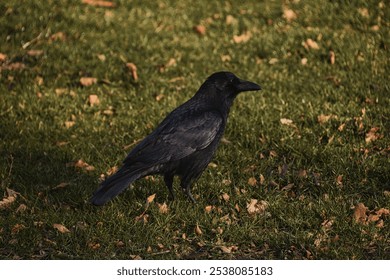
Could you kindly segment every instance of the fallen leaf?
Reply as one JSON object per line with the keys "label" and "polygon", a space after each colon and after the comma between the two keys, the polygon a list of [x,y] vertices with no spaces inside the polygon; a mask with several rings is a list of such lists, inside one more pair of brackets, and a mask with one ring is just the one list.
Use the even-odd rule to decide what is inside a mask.
{"label": "fallen leaf", "polygon": [[284,9],[283,14],[283,18],[284,18],[289,22],[290,22],[296,19],[297,17],[296,13],[291,9]]}
{"label": "fallen leaf", "polygon": [[231,15],[227,15],[226,18],[226,25],[233,25],[237,24],[238,20]]}
{"label": "fallen leaf", "polygon": [[12,227],[11,232],[12,234],[16,234],[18,233],[25,228],[27,227],[22,224],[16,224]]}
{"label": "fallen leaf", "polygon": [[199,236],[203,234],[203,233],[198,224],[196,224],[195,231],[196,235],[200,235]]}
{"label": "fallen leaf", "polygon": [[75,121],[65,121],[65,127],[69,129],[70,128],[75,125]]}
{"label": "fallen leaf", "polygon": [[250,31],[246,31],[246,32],[240,35],[234,35],[233,37],[233,41],[236,43],[244,43],[248,41],[249,41],[252,36],[252,33]]}
{"label": "fallen leaf", "polygon": [[206,34],[206,27],[202,25],[197,25],[193,27],[193,30],[198,34],[202,36]]}
{"label": "fallen leaf", "polygon": [[221,249],[223,253],[231,254],[230,253],[232,252],[231,248],[229,248],[225,246],[220,246],[219,248]]}
{"label": "fallen leaf", "polygon": [[0,53],[0,61],[5,61],[7,59],[7,55],[6,54]]}
{"label": "fallen leaf", "polygon": [[97,78],[91,77],[84,77],[80,78],[80,84],[83,86],[90,86],[97,83]]}
{"label": "fallen leaf", "polygon": [[134,80],[134,81],[138,81],[137,67],[136,66],[134,63],[128,62],[130,63],[126,63],[126,67],[129,69]]}
{"label": "fallen leaf", "polygon": [[343,184],[343,175],[338,175],[336,179],[336,185],[338,186],[342,186]]}
{"label": "fallen leaf", "polygon": [[162,94],[158,94],[155,98],[157,102],[158,101],[162,100],[165,96],[165,95],[161,93]]}
{"label": "fallen leaf", "polygon": [[358,203],[356,206],[355,204],[353,216],[355,222],[365,224],[366,222],[367,215],[366,213],[368,209],[363,203]]}
{"label": "fallen leaf", "polygon": [[6,208],[7,207],[11,205],[16,199],[19,194],[19,193],[9,188],[6,188],[7,196],[3,198],[0,202],[0,209]]}
{"label": "fallen leaf", "polygon": [[268,208],[268,202],[261,200],[259,203],[257,199],[251,199],[249,203],[247,203],[247,210],[250,215],[259,214],[264,214],[266,209]]}
{"label": "fallen leaf", "polygon": [[55,223],[54,225],[53,223],[53,228],[57,229],[60,233],[68,233],[71,231],[67,229],[64,225]]}
{"label": "fallen leaf", "polygon": [[27,54],[30,56],[39,56],[43,54],[43,50],[30,50],[26,52],[28,53]]}
{"label": "fallen leaf", "polygon": [[281,124],[286,125],[292,125],[293,124],[293,120],[285,118],[281,118],[280,120]]}
{"label": "fallen leaf", "polygon": [[257,183],[257,181],[255,177],[250,177],[248,180],[248,184],[251,186],[255,186]]}
{"label": "fallen leaf", "polygon": [[307,178],[307,171],[304,169],[300,169],[298,172],[298,177],[303,178]]}
{"label": "fallen leaf", "polygon": [[159,207],[159,212],[163,214],[164,214],[168,213],[169,209],[166,203],[165,202],[162,204],[157,203],[158,209]]}
{"label": "fallen leaf", "polygon": [[68,163],[67,166],[73,166],[77,168],[79,168],[87,171],[91,171],[95,170],[95,168],[82,160],[82,159],[77,160],[79,161]]}
{"label": "fallen leaf", "polygon": [[103,54],[98,54],[97,56],[100,61],[104,62],[106,60],[106,56]]}
{"label": "fallen leaf", "polygon": [[368,143],[369,143],[378,139],[382,137],[383,136],[377,133],[380,130],[379,127],[374,127],[370,129],[369,132],[366,133],[365,142]]}
{"label": "fallen leaf", "polygon": [[332,115],[326,115],[322,114],[318,116],[317,119],[320,124],[322,124],[327,122],[334,116]]}
{"label": "fallen leaf", "polygon": [[88,247],[93,250],[96,250],[100,248],[101,247],[100,243],[96,242],[88,242]]}
{"label": "fallen leaf", "polygon": [[267,62],[271,65],[276,64],[279,60],[276,58],[272,58]]}
{"label": "fallen leaf", "polygon": [[338,131],[342,132],[344,129],[346,124],[345,123],[341,124],[338,128]]}
{"label": "fallen leaf", "polygon": [[283,191],[287,191],[291,190],[294,186],[294,183],[290,183],[288,184],[281,189]]}
{"label": "fallen leaf", "polygon": [[151,194],[153,195],[148,196],[146,202],[148,204],[149,204],[154,201],[154,200],[156,196],[156,194]]}
{"label": "fallen leaf", "polygon": [[308,59],[307,58],[303,58],[302,57],[301,62],[302,65],[306,65],[308,61]]}
{"label": "fallen leaf", "polygon": [[101,7],[105,7],[110,8],[117,6],[116,5],[115,3],[110,1],[96,0],[82,0],[82,3],[93,6]]}
{"label": "fallen leaf", "polygon": [[369,10],[366,8],[358,8],[358,11],[361,16],[368,18],[369,16]]}
{"label": "fallen leaf", "polygon": [[61,189],[66,187],[71,184],[64,182],[63,182],[59,184],[53,188],[53,190],[57,189]]}
{"label": "fallen leaf", "polygon": [[205,211],[206,213],[210,213],[213,208],[213,206],[209,205],[205,207]]}
{"label": "fallen leaf", "polygon": [[14,62],[16,63],[12,63],[0,66],[0,71],[3,70],[7,70],[11,71],[22,70],[26,68],[26,65],[24,63],[18,62]]}
{"label": "fallen leaf", "polygon": [[222,196],[223,200],[226,202],[228,202],[230,198],[230,197],[227,193],[223,193]]}
{"label": "fallen leaf", "polygon": [[334,65],[335,63],[335,55],[334,51],[330,50],[332,51],[329,51],[329,61],[331,65]]}
{"label": "fallen leaf", "polygon": [[319,46],[317,42],[309,38],[309,39],[306,40],[303,44],[303,46],[307,49],[311,49],[318,50],[319,48]]}
{"label": "fallen leaf", "polygon": [[259,184],[260,182],[260,185],[263,185],[265,181],[265,178],[261,173],[259,178],[260,180]]}
{"label": "fallen leaf", "polygon": [[62,32],[58,32],[50,36],[50,40],[55,41],[65,41],[66,39],[66,35]]}
{"label": "fallen leaf", "polygon": [[92,106],[99,105],[100,103],[100,101],[97,95],[93,94],[91,96],[90,94],[88,99],[90,106]]}

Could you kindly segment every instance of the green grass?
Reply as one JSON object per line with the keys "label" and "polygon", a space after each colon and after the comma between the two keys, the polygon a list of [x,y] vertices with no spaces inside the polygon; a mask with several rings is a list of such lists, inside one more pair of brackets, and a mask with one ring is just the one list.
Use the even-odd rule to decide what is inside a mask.
{"label": "green grass", "polygon": [[[17,192],[16,200],[8,204],[3,199],[0,211],[0,258],[5,259],[183,259],[390,259],[390,215],[381,215],[381,221],[358,223],[353,220],[354,206],[362,202],[371,214],[382,208],[390,209],[390,85],[389,81],[390,33],[389,25],[390,5],[384,1],[293,1],[247,1],[243,4],[221,1],[117,1],[114,8],[93,7],[78,1],[11,1],[0,3],[0,52],[7,56],[0,64],[0,187],[7,199],[7,188]],[[141,180],[106,206],[99,208],[88,204],[91,193],[97,188],[100,176],[122,161],[134,142],[148,134],[168,112],[192,96],[209,74],[227,69],[241,77],[261,84],[264,90],[240,95],[232,108],[225,137],[228,141],[221,144],[213,161],[214,166],[207,169],[192,190],[199,203],[193,206],[179,191],[175,202],[168,202],[168,192],[160,176]],[[252,198],[268,202],[267,212],[250,215],[246,208]],[[69,164],[80,159],[95,167],[91,172]],[[85,87],[80,84],[80,77],[96,77],[99,83]],[[139,80],[135,81],[126,66],[127,61],[137,65]],[[293,9],[298,17],[289,23],[283,16],[283,9]],[[235,43],[232,37],[250,31],[251,37],[247,42]],[[308,38],[318,42],[319,49],[307,49],[302,45]],[[87,98],[92,94],[99,96],[100,104],[91,107]],[[373,142],[364,140],[371,128],[377,128]],[[206,26],[204,37],[192,30],[195,25]],[[52,224],[63,224],[70,232],[61,234]],[[156,193],[156,199],[146,208],[146,197]],[[159,204],[168,204],[169,213],[160,213]],[[331,49],[335,54],[335,64],[330,64],[328,56]],[[231,24],[225,23],[228,14],[237,19]],[[319,115],[333,116],[327,121],[319,122]],[[291,125],[281,124],[281,118],[293,120]],[[164,67],[172,57],[177,64]],[[27,54],[31,50],[43,51],[38,55]],[[66,121],[73,121],[75,125],[66,128]],[[257,184],[248,184],[250,178],[256,178]],[[221,197],[224,193],[230,196],[227,202]],[[197,225],[203,234],[195,232]],[[206,206],[214,206],[209,213]]]}

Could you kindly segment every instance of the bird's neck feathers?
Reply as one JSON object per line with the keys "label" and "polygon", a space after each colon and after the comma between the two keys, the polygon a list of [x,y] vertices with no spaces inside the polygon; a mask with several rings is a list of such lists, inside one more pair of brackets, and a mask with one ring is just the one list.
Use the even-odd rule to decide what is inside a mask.
{"label": "bird's neck feathers", "polygon": [[217,110],[224,114],[228,114],[231,107],[235,98],[236,98],[237,94],[233,91],[230,93],[225,90],[220,89],[213,84],[203,84],[196,94],[192,98],[198,101],[196,102],[203,105],[201,106],[207,106],[208,108]]}

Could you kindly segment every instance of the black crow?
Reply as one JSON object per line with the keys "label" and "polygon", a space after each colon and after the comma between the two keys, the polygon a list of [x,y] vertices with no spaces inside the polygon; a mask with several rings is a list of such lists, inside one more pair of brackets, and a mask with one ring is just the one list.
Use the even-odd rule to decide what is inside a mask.
{"label": "black crow", "polygon": [[113,175],[106,179],[94,193],[91,202],[95,205],[102,205],[116,196],[137,179],[154,174],[162,174],[170,194],[170,198],[175,199],[172,185],[174,176],[179,175],[181,188],[194,203],[195,201],[190,191],[191,184],[198,179],[210,161],[216,150],[225,129],[229,110],[235,98],[240,92],[261,90],[260,86],[254,83],[240,79],[230,72],[218,72],[211,75],[202,85],[193,97],[170,113],[158,126],[155,130],[140,142],[126,157],[121,168]]}

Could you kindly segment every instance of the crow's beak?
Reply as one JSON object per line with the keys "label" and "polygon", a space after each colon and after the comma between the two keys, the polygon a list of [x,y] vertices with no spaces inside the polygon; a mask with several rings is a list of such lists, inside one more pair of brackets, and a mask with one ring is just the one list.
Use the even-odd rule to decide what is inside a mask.
{"label": "crow's beak", "polygon": [[244,81],[246,80],[239,79],[239,84],[236,85],[236,87],[239,92],[248,91],[254,91],[261,90],[261,88],[258,84],[248,81]]}

